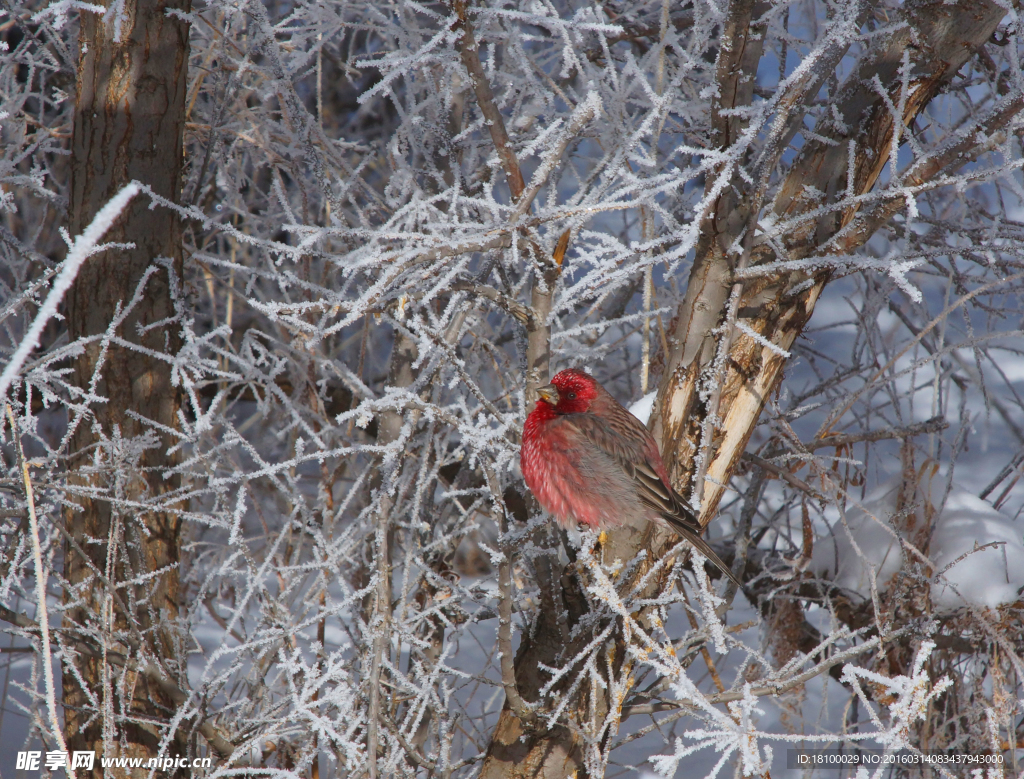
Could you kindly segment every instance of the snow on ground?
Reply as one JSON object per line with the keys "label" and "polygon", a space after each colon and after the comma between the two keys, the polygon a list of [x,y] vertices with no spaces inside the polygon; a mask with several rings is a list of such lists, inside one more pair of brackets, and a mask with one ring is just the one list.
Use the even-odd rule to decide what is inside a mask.
{"label": "snow on ground", "polygon": [[[928,505],[935,509],[930,542],[925,552],[934,565],[932,600],[938,612],[950,612],[969,604],[991,608],[1016,600],[1024,582],[1024,550],[1021,527],[988,503],[954,483],[945,496],[946,480],[937,475],[923,481],[919,490],[915,514],[917,522],[923,522]],[[899,476],[883,484],[857,507],[847,510],[845,526],[841,520],[834,523],[830,534],[816,539],[811,567],[818,575],[832,579],[840,587],[870,598],[872,568],[879,589],[883,590],[902,565],[903,557],[894,523],[900,481]],[[986,544],[996,545],[975,551]]]}

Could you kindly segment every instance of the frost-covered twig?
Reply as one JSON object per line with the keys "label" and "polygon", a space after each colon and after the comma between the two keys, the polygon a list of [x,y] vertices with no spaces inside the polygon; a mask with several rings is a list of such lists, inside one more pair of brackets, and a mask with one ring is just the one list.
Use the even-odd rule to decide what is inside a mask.
{"label": "frost-covered twig", "polygon": [[0,398],[4,398],[8,390],[29,354],[35,349],[45,326],[56,313],[63,296],[71,286],[81,266],[97,249],[97,244],[128,203],[139,192],[139,186],[133,182],[125,186],[98,212],[89,225],[71,246],[61,268],[46,299],[36,315],[31,326],[0,375]]}
{"label": "frost-covered twig", "polygon": [[576,138],[586,125],[598,115],[603,107],[597,93],[591,92],[575,109],[564,128],[559,133],[558,139],[544,157],[521,196],[517,197],[516,208],[512,216],[513,223],[527,213],[535,198],[547,183],[551,173],[561,161],[569,144]]}
{"label": "frost-covered twig", "polygon": [[470,282],[458,282],[452,286],[452,290],[463,290],[492,301],[510,314],[518,321],[528,327],[535,326],[535,320],[531,309],[510,298],[497,290],[489,286]]}

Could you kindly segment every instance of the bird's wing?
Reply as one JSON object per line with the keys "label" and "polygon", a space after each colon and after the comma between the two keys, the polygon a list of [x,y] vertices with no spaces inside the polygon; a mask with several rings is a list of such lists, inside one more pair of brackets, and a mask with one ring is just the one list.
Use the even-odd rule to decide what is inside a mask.
{"label": "bird's wing", "polygon": [[645,426],[623,408],[604,413],[600,416],[589,413],[571,414],[561,417],[560,422],[571,427],[594,446],[601,454],[614,460],[617,465],[630,476],[635,485],[638,497],[644,505],[663,515],[677,516],[680,523],[689,523],[691,532],[700,532],[700,527],[695,520],[692,510],[680,500],[659,474],[659,462],[654,462],[652,454],[658,450]]}
{"label": "bird's wing", "polygon": [[[621,421],[604,415],[600,416],[588,412],[561,415],[556,422],[572,429],[576,434],[591,444],[596,455],[610,458],[619,467],[632,476],[637,466],[645,464],[646,460],[643,450],[643,436],[647,434],[645,429],[641,427],[641,435],[637,436],[634,431],[624,429]],[[660,480],[652,468],[648,468],[652,477],[660,483]]]}
{"label": "bird's wing", "polygon": [[738,586],[742,586],[726,565],[701,536],[701,528],[692,509],[679,498],[658,473],[661,462],[654,462],[652,452],[657,453],[656,445],[644,425],[622,406],[605,411],[600,417],[590,413],[569,414],[561,417],[558,422],[572,427],[583,437],[592,443],[599,453],[614,460],[632,479],[641,502],[658,513],[677,533],[686,539]]}

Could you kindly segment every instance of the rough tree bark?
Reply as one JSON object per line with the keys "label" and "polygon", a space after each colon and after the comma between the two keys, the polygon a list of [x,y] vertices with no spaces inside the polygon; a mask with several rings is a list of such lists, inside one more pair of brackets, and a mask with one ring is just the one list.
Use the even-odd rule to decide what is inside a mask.
{"label": "rough tree bark", "polygon": [[[106,633],[109,650],[136,657],[141,654],[160,664],[166,677],[184,687],[176,636],[166,627],[178,616],[179,521],[175,511],[125,510],[89,493],[117,493],[125,503],[155,502],[178,487],[178,479],[165,473],[177,460],[169,453],[180,403],[167,360],[159,356],[176,352],[174,287],[182,277],[181,225],[177,214],[166,208],[150,209],[147,197],[136,197],[106,235],[106,241],[134,244],[134,248],[109,249],[87,260],[69,294],[67,309],[70,339],[91,339],[74,364],[75,379],[94,418],[71,418],[75,426],[69,477],[71,500],[79,505],[65,514],[68,530],[89,559],[71,547],[65,548],[66,628],[90,627],[94,642]],[[189,12],[190,0],[126,0],[119,14],[81,13],[78,91],[72,143],[71,234],[79,234],[112,196],[133,179],[149,186],[158,195],[175,202],[180,195],[189,26],[171,11]],[[136,671],[111,667],[93,655],[80,654],[62,674],[68,749],[96,751],[97,755],[155,757],[173,703],[159,686]],[[127,615],[111,600],[91,565],[115,582],[153,573],[146,583],[120,590]],[[131,438],[150,436],[137,462],[129,453]],[[110,324],[139,292],[138,304],[115,329]],[[151,353],[102,340],[107,333]],[[185,755],[184,738],[178,734],[171,749]],[[92,775],[104,775],[97,759]],[[107,705],[112,718],[96,710]]]}
{"label": "rough tree bark", "polygon": [[[835,99],[842,121],[814,130],[823,140],[810,140],[791,167],[772,204],[762,203],[769,173],[802,121],[805,101],[813,97],[846,51],[839,46],[822,52],[819,66],[777,109],[789,128],[778,148],[766,148],[758,160],[743,154],[708,178],[707,192],[720,191],[702,222],[702,235],[669,344],[652,425],[677,486],[686,494],[697,488],[703,493],[701,523],[710,522],[767,400],[781,378],[787,351],[806,325],[829,275],[798,272],[740,280],[736,272],[766,262],[848,252],[859,247],[903,205],[901,197],[882,197],[863,207],[851,205],[812,219],[805,216],[825,205],[872,191],[888,158],[897,125],[885,101],[904,108],[895,146],[913,120],[993,34],[1004,12],[992,2],[963,1],[952,6],[938,0],[908,3],[904,12],[908,25],[875,42]],[[506,704],[493,734],[481,778],[552,779],[584,775],[582,745],[568,727],[530,729]],[[736,113],[726,110],[751,104],[762,38],[757,22],[764,6],[753,0],[734,0],[723,28],[717,69],[719,88],[713,115],[716,147],[724,150],[735,144],[746,128]],[[552,615],[541,614],[534,635],[524,635],[516,659],[516,680],[523,697],[532,702],[545,679],[540,666],[558,666],[565,655]],[[940,154],[921,162],[908,175],[910,185],[953,171],[1021,109],[1019,98],[997,106],[977,127]],[[663,531],[645,535],[612,533],[605,556],[629,560],[643,547],[656,559],[668,549]],[[765,208],[793,226],[785,237],[786,257],[775,257],[767,244],[758,243],[753,226]],[[733,327],[729,314],[776,346],[768,349]],[[900,100],[903,78],[900,69],[906,54],[911,64],[908,93]],[[721,348],[729,350],[720,376],[711,375],[712,366]],[[740,178],[740,164],[757,173],[754,188]],[[846,192],[850,145],[853,149],[853,192]],[[873,85],[876,75],[884,89],[884,97]],[[705,469],[708,479],[695,479]]]}

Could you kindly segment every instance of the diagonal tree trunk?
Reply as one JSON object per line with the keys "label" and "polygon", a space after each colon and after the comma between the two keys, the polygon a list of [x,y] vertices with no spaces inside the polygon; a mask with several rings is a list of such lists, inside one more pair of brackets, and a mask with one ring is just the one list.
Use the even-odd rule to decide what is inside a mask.
{"label": "diagonal tree trunk", "polygon": [[[695,472],[694,458],[703,420],[712,412],[717,418],[714,446],[707,473],[710,478],[702,503],[701,522],[706,525],[715,514],[727,482],[785,365],[784,355],[809,320],[829,274],[798,271],[761,277],[745,284],[734,279],[737,262],[722,249],[740,237],[752,204],[742,202],[734,205],[722,197],[707,222],[671,343],[676,344],[667,362],[653,428],[679,480]],[[771,207],[775,218],[794,224],[784,237],[787,257],[775,257],[765,244],[747,250],[751,268],[759,263],[849,252],[864,244],[879,227],[878,213],[892,215],[895,198],[886,198],[865,214],[854,204],[813,218],[806,216],[826,206],[870,192],[888,161],[896,124],[886,102],[904,105],[901,136],[927,104],[994,32],[1004,12],[991,2],[962,2],[953,7],[937,1],[908,4],[906,25],[873,46],[836,100],[843,125],[816,129],[822,139],[809,142],[789,172]],[[726,306],[706,306],[707,299],[721,301],[735,292],[737,319],[778,347],[768,349],[744,334],[733,339],[717,408],[708,410],[700,400],[699,382],[718,350],[707,347],[711,330],[725,324]],[[903,56],[910,52],[910,94],[901,99]],[[940,168],[944,174],[970,159],[966,153]],[[847,157],[852,148],[853,192],[845,193],[850,170]],[[997,118],[1004,124],[1016,113],[1010,104]],[[874,86],[875,78],[886,87],[884,97]],[[806,285],[806,289],[794,295],[791,290]],[[718,225],[731,226],[723,233]]]}
{"label": "diagonal tree trunk", "polygon": [[[109,249],[87,260],[67,298],[70,340],[89,339],[74,365],[75,381],[82,391],[89,413],[70,421],[75,425],[69,476],[72,508],[65,512],[68,529],[82,551],[65,548],[66,603],[65,628],[81,630],[110,651],[151,658],[180,686],[184,669],[172,624],[179,612],[179,521],[176,511],[134,508],[144,503],[155,504],[178,486],[178,477],[166,475],[179,459],[170,453],[180,403],[166,356],[177,352],[175,289],[182,277],[181,225],[177,214],[166,208],[149,209],[148,198],[136,197],[106,235],[108,241],[134,244],[134,248]],[[114,194],[133,179],[149,186],[157,195],[176,202],[180,195],[189,26],[172,11],[189,12],[190,0],[126,0],[121,11],[104,15],[82,11],[77,100],[72,142],[71,233],[78,234]],[[94,751],[98,755],[155,757],[173,706],[166,694],[142,674],[112,667],[93,655],[80,654],[64,671],[63,683],[68,749]],[[145,583],[119,589],[127,614],[107,592],[96,571],[115,583],[132,578]],[[134,307],[115,329],[110,324],[139,295]],[[184,755],[185,742],[177,736],[171,751]],[[127,344],[103,343],[106,332]],[[144,434],[148,436],[140,454],[132,452]],[[92,775],[104,775],[97,759]]]}
{"label": "diagonal tree trunk", "polygon": [[[875,42],[837,96],[836,105],[841,121],[814,130],[823,139],[808,141],[768,208],[778,222],[786,222],[785,257],[776,257],[754,234],[769,176],[803,118],[802,105],[816,94],[845,52],[843,47],[822,50],[818,67],[788,95],[781,95],[776,110],[780,129],[757,160],[743,150],[744,121],[730,109],[751,105],[762,36],[757,23],[764,6],[751,0],[733,1],[724,25],[718,65],[718,99],[712,118],[717,148],[741,151],[707,180],[707,194],[718,192],[706,214],[686,292],[673,328],[652,424],[675,482],[686,494],[696,489],[703,493],[701,523],[710,522],[769,396],[783,372],[787,350],[808,323],[829,274],[796,271],[740,281],[736,273],[762,263],[850,252],[863,244],[904,202],[894,194],[863,206],[845,201],[872,191],[890,155],[913,120],[995,30],[1004,12],[992,2],[915,2],[904,7],[907,25]],[[506,705],[500,716],[480,775],[485,779],[584,776],[582,745],[567,727],[531,729]],[[536,630],[524,636],[516,660],[516,679],[523,697],[532,702],[546,679],[539,666],[556,666],[565,645],[555,639],[554,616],[542,614]],[[975,147],[1020,111],[1019,100],[1006,100],[972,134],[911,170],[909,184],[921,183],[964,164]],[[654,560],[666,551],[664,533],[633,534],[613,532],[606,554],[626,561],[645,548]],[[766,347],[734,326],[736,319],[774,345]],[[740,176],[739,166],[756,171],[755,187]],[[903,108],[898,125],[886,102]],[[909,80],[900,70],[909,55]],[[846,191],[851,168],[853,191]]]}

